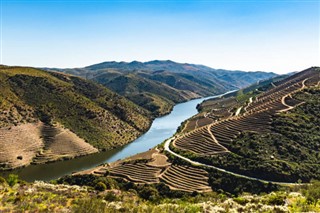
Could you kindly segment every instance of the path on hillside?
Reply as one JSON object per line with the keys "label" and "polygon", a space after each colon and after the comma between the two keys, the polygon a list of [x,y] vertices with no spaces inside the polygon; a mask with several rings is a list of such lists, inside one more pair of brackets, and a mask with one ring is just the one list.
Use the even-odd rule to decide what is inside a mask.
{"label": "path on hillside", "polygon": [[[281,185],[305,185],[300,183],[281,182],[264,180],[264,179],[257,178],[244,175],[229,171],[215,166],[202,163],[192,160],[170,150],[170,143],[172,142],[174,143],[176,139],[180,137],[184,137],[186,134],[184,133],[179,136],[175,136],[170,138],[165,141],[164,148],[166,151],[179,158],[194,165],[199,166],[216,169],[217,170],[234,176],[241,177],[246,179],[259,181],[265,183],[271,183]],[[285,107],[286,105],[287,109],[277,111],[280,112],[290,110],[303,103],[301,103],[294,106],[289,105],[285,102],[285,98],[297,92],[302,90],[306,87],[305,82],[310,78],[305,78],[302,82],[301,88],[298,89],[285,95],[281,98],[281,102]],[[209,124],[205,126],[201,127],[203,128],[207,128],[207,130],[210,134],[214,142],[220,145],[225,148],[224,152],[228,152],[230,151],[219,143],[219,142],[211,131],[210,128],[218,123],[223,122],[221,121],[217,121],[219,122]],[[238,116],[243,106],[242,106],[237,109],[235,116],[230,117],[224,120],[231,120]],[[245,111],[248,106],[253,103],[253,97],[249,97],[249,103],[244,107]],[[190,132],[187,133],[190,134],[194,131],[199,129],[195,129]],[[320,82],[317,83],[320,84]]]}
{"label": "path on hillside", "polygon": [[301,103],[294,106],[288,105],[285,101],[285,100],[287,97],[291,97],[292,94],[297,93],[297,92],[302,90],[306,87],[305,84],[306,80],[310,79],[308,78],[307,78],[303,80],[302,83],[302,84],[301,88],[295,91],[283,96],[281,99],[281,103],[285,106],[287,107],[287,109],[279,110],[279,112],[283,112],[288,111],[294,108],[299,105],[303,104],[305,102],[301,102]]}
{"label": "path on hillside", "polygon": [[235,116],[238,116],[240,114],[242,107],[242,106],[238,108],[235,114]]}
{"label": "path on hillside", "polygon": [[171,150],[169,146],[170,146],[170,143],[177,137],[175,136],[166,140],[164,145],[164,149],[171,154],[179,158],[196,166],[201,166],[209,168],[212,168],[225,173],[235,176],[240,177],[251,180],[259,181],[265,183],[271,183],[281,185],[302,185],[304,184],[298,183],[294,183],[280,182],[264,180],[259,178],[256,178],[240,174],[229,171],[215,166],[202,163],[192,160],[176,153]]}

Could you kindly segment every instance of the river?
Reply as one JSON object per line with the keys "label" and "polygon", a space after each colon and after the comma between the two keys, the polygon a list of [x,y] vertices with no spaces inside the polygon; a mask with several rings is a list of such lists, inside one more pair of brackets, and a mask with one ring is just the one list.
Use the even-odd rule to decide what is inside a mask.
{"label": "river", "polygon": [[10,173],[18,174],[19,178],[27,181],[42,180],[47,181],[58,178],[65,175],[70,174],[73,172],[92,168],[103,163],[111,162],[131,156],[148,150],[154,147],[173,135],[182,122],[194,115],[197,114],[196,106],[204,100],[220,96],[222,95],[218,95],[210,97],[195,99],[176,105],[170,114],[155,119],[147,132],[134,141],[124,146],[108,151],[90,155],[65,161],[60,161],[46,164],[36,165],[31,165],[27,167],[7,172],[0,172],[0,175],[6,176]]}

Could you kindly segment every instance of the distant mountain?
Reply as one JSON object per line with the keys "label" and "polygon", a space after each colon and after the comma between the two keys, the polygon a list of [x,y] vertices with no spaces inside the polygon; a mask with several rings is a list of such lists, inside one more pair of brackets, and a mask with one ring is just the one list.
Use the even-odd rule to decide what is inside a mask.
{"label": "distant mountain", "polygon": [[255,72],[233,71],[218,69],[214,69],[206,66],[184,63],[177,63],[169,60],[165,61],[155,60],[144,63],[135,61],[129,63],[125,62],[105,62],[89,66],[83,68],[65,69],[45,68],[46,70],[57,71],[75,75],[95,81],[120,94],[123,95],[135,103],[145,108],[156,116],[162,115],[168,113],[175,103],[179,103],[194,98],[219,94],[227,91],[245,87],[258,81],[270,78],[277,74],[259,71]]}
{"label": "distant mountain", "polygon": [[151,114],[146,110],[102,86],[87,80],[77,77],[55,72],[47,72],[32,68],[0,66],[0,168],[14,168],[27,165],[31,163],[41,163],[93,153],[105,149],[110,149],[131,142],[147,130],[151,123]]}

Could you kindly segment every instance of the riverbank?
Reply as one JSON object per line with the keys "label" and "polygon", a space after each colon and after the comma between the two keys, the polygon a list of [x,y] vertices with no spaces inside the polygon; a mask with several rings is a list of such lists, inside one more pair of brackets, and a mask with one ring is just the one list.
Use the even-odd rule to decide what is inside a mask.
{"label": "riverbank", "polygon": [[104,163],[112,162],[121,159],[146,151],[154,147],[173,135],[181,124],[184,121],[198,112],[196,108],[196,105],[207,99],[222,96],[221,95],[212,96],[188,101],[175,106],[170,114],[157,118],[153,122],[148,131],[137,139],[127,145],[110,150],[65,161],[58,161],[47,164],[35,165],[31,165],[20,169],[4,172],[0,172],[0,175],[5,176],[11,173],[15,173],[22,179],[28,181],[41,180],[48,181],[75,172],[92,168]]}

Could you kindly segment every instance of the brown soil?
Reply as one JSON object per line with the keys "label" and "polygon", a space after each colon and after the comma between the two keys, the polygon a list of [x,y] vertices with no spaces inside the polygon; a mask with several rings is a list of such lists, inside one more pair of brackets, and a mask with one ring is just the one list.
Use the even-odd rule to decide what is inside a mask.
{"label": "brown soil", "polygon": [[63,159],[67,159],[98,152],[98,150],[70,131],[58,125],[54,126],[49,126],[39,122],[37,123],[33,123],[23,124],[16,126],[0,128],[0,169],[13,169],[29,165],[31,163],[44,163]]}
{"label": "brown soil", "polygon": [[54,126],[43,125],[41,128],[44,144],[45,145],[43,149],[37,156],[34,160],[34,163],[44,163],[61,159],[67,159],[85,155],[95,153],[99,151],[91,145],[87,143],[82,139],[68,129],[65,129],[58,125]]}
{"label": "brown soil", "polygon": [[28,165],[30,164],[32,160],[36,155],[39,150],[44,146],[43,142],[41,138],[41,133],[40,129],[42,125],[41,123],[29,123],[27,124],[23,124],[16,126],[0,128],[0,168],[7,169],[11,169]]}
{"label": "brown soil", "polygon": [[167,161],[168,159],[166,155],[158,153],[154,153],[153,155],[152,153],[152,161],[147,163],[148,166],[159,167],[166,167],[171,165],[172,164]]}

